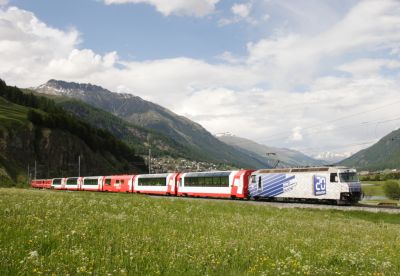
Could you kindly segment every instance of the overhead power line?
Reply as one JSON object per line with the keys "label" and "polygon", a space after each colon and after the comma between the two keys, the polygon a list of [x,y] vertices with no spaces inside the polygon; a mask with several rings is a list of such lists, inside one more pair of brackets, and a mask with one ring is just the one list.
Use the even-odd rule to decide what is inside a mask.
{"label": "overhead power line", "polygon": [[[339,147],[335,148],[330,148],[330,150],[336,150],[346,148],[363,145],[367,145],[372,144],[377,142],[377,140],[372,140],[363,142],[351,144],[345,144]],[[324,148],[320,147],[319,148],[311,147],[309,148],[307,148],[297,149],[300,151],[309,151],[313,152],[314,151],[318,151]]]}
{"label": "overhead power line", "polygon": [[[394,102],[371,109],[356,113],[355,113],[337,118],[326,122],[313,125],[303,128],[301,129],[304,130],[310,129],[314,128],[324,126],[327,124],[332,123],[353,117],[372,112],[383,108],[394,105],[400,103],[400,100]],[[275,137],[279,136],[280,137],[285,136],[292,133],[292,130],[288,131],[284,131],[279,133],[269,135],[269,137]],[[280,138],[275,138],[277,139],[271,139],[263,140],[261,141],[265,142],[277,140]]]}
{"label": "overhead power line", "polygon": [[[340,128],[340,130],[351,128],[349,127],[362,126],[363,126],[379,124],[396,121],[400,120],[400,117],[394,117],[396,118],[386,120],[376,121],[372,121],[370,122],[366,121],[354,124],[353,124],[342,126]],[[240,147],[240,145],[247,145],[245,144],[251,145],[255,143],[266,147],[271,147],[273,146],[268,146],[256,141],[235,141],[234,145]],[[322,131],[324,132],[314,131],[310,133],[314,135],[313,136],[321,134],[326,134],[324,133],[329,132],[338,131],[339,129],[337,128],[333,128],[335,129],[326,130]],[[218,133],[214,135],[223,134],[230,134],[229,132],[225,132],[223,133]],[[270,141],[276,140],[280,140],[283,138],[277,138]],[[246,139],[248,138],[243,138],[241,137],[240,138],[248,140]]]}

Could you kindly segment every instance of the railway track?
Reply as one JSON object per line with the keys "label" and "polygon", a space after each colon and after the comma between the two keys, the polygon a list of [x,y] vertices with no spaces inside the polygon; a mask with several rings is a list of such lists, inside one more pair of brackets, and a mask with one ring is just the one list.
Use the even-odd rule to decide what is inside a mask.
{"label": "railway track", "polygon": [[270,201],[239,200],[223,199],[210,198],[194,197],[170,197],[155,195],[149,195],[152,197],[171,199],[184,200],[194,200],[217,201],[234,202],[240,204],[266,205],[271,207],[284,209],[289,208],[312,209],[328,210],[353,211],[364,211],[376,213],[382,212],[385,213],[400,214],[400,206],[382,206],[362,204],[359,203],[354,205],[335,205],[315,203],[284,202]]}

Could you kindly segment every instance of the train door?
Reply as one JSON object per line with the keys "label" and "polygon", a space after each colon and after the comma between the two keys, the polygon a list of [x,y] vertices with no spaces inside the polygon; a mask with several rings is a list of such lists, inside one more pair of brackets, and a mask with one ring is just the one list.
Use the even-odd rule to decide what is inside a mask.
{"label": "train door", "polygon": [[177,174],[169,174],[167,177],[167,194],[170,195],[176,195],[176,191],[177,191],[176,187],[177,183],[176,184]]}

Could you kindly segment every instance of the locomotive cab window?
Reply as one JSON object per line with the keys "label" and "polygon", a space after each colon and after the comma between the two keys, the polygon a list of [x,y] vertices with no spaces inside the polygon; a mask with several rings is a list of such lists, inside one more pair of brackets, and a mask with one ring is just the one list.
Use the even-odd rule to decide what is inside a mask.
{"label": "locomotive cab window", "polygon": [[333,183],[331,182],[335,183],[338,182],[338,177],[337,173],[331,173],[330,176],[330,182]]}
{"label": "locomotive cab window", "polygon": [[360,181],[358,179],[357,173],[353,172],[345,172],[343,173],[339,173],[341,183],[342,182],[356,182]]}

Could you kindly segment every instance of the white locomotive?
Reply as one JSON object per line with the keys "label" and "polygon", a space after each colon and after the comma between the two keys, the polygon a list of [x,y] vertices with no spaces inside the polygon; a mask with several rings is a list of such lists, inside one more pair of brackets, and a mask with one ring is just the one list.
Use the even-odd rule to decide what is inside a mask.
{"label": "white locomotive", "polygon": [[273,169],[267,169],[255,171],[251,174],[249,184],[248,192],[250,197],[255,199],[298,200],[317,201],[334,201],[339,204],[346,203],[353,203],[359,201],[361,197],[361,183],[359,182],[356,170],[343,167],[312,167],[308,168],[295,168]]}

